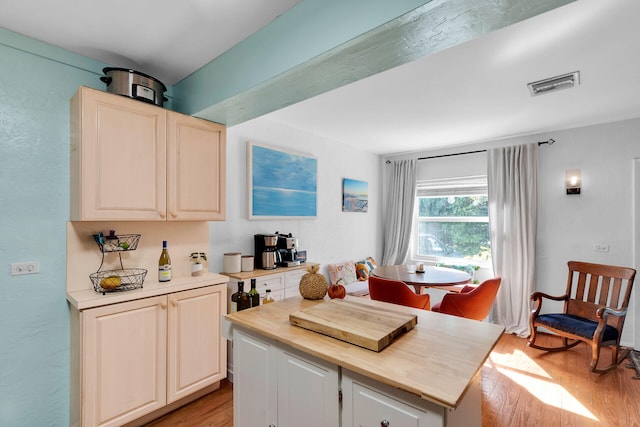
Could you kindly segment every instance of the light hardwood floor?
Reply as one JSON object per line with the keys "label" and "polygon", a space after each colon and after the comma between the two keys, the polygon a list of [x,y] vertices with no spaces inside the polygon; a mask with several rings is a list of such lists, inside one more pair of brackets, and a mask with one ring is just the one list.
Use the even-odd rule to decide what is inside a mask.
{"label": "light hardwood floor", "polygon": [[[500,340],[481,371],[483,406],[482,410],[483,426],[580,426],[599,426],[640,427],[640,380],[634,380],[635,370],[625,368],[625,361],[615,370],[606,374],[593,374],[589,372],[590,351],[586,345],[580,345],[571,350],[557,353],[547,353],[527,347],[526,340],[506,333]],[[147,427],[229,427],[233,425],[232,384],[225,380],[220,389],[147,425]],[[557,337],[547,336],[548,341],[557,340]]]}

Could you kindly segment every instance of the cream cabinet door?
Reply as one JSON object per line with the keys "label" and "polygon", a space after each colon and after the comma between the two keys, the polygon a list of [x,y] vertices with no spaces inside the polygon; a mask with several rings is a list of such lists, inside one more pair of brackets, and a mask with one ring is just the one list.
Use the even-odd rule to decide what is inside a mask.
{"label": "cream cabinet door", "polygon": [[166,405],[166,296],[159,296],[82,311],[82,340],[83,344],[82,361],[82,425],[86,427],[97,426],[120,426]]}
{"label": "cream cabinet door", "polygon": [[167,403],[171,403],[204,387],[212,384],[226,377],[226,340],[222,338],[221,322],[222,317],[226,312],[225,306],[226,300],[226,285],[221,285],[170,294],[168,296],[168,354]]}
{"label": "cream cabinet door", "polygon": [[222,125],[168,111],[168,120],[167,183],[168,187],[168,220],[225,220],[226,188],[226,128]]}
{"label": "cream cabinet door", "polygon": [[166,215],[166,111],[153,105],[88,88],[82,86],[71,101],[71,220],[109,220],[118,219],[141,220],[164,220]]}

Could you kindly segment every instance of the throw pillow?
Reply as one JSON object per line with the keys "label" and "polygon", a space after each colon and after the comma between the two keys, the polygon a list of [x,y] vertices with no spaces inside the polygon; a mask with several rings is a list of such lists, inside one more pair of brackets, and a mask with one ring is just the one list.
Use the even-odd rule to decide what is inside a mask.
{"label": "throw pillow", "polygon": [[356,269],[356,272],[358,281],[364,281],[368,279],[369,278],[370,270],[368,264],[364,261],[360,261],[355,264]]}
{"label": "throw pillow", "polygon": [[368,257],[365,261],[366,262],[368,266],[370,271],[374,271],[372,270],[378,267],[378,266],[376,262],[372,257]]}
{"label": "throw pillow", "polygon": [[358,281],[357,280],[357,276],[355,270],[355,263],[352,261],[342,263],[338,264],[329,264],[328,267],[331,283],[332,284],[342,284],[344,285]]}

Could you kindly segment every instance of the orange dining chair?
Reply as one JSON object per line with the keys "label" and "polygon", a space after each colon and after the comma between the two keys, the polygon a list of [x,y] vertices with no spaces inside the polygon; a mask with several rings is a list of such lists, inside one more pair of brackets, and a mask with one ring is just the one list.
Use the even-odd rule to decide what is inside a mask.
{"label": "orange dining chair", "polygon": [[427,310],[430,310],[430,297],[428,294],[418,295],[407,286],[403,281],[380,278],[375,276],[370,276],[368,280],[370,299],[375,300]]}
{"label": "orange dining chair", "polygon": [[475,286],[465,286],[460,293],[451,292],[446,294],[441,301],[432,307],[432,311],[481,321],[487,317],[491,309],[501,282],[501,277],[496,277],[485,281],[479,285]]}

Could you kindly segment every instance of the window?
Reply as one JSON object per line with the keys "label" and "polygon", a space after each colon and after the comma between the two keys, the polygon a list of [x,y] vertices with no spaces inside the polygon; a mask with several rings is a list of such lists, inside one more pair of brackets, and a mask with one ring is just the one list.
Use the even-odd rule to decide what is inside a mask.
{"label": "window", "polygon": [[417,185],[415,220],[413,231],[412,257],[416,259],[433,260],[445,258],[469,259],[477,262],[490,260],[490,235],[488,215],[487,181],[485,176],[419,181]]}

